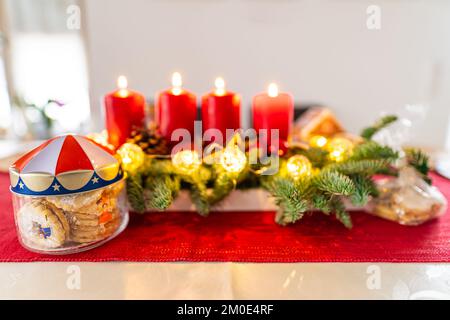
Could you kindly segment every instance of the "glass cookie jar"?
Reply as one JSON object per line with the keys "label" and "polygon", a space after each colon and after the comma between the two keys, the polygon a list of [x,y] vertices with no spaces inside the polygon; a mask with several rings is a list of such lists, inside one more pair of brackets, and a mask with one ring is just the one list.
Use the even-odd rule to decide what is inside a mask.
{"label": "glass cookie jar", "polygon": [[20,243],[30,251],[49,254],[64,254],[75,253],[96,247],[111,239],[124,230],[128,222],[128,211],[125,186],[125,178],[118,159],[105,148],[82,136],[68,135],[52,139],[21,157],[10,168],[11,188],[16,226]]}

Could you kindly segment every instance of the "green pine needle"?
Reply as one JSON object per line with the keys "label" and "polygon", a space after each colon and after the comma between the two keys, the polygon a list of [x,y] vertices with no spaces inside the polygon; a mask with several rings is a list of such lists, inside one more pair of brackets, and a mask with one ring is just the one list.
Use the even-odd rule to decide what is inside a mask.
{"label": "green pine needle", "polygon": [[336,218],[347,228],[350,229],[353,227],[352,220],[350,215],[347,211],[343,210],[336,210],[335,213]]}
{"label": "green pine needle", "polygon": [[370,140],[373,136],[376,133],[383,128],[396,121],[397,121],[398,117],[394,115],[388,115],[383,117],[374,124],[373,126],[365,128],[362,132],[361,135],[364,139]]}
{"label": "green pine needle", "polygon": [[345,195],[347,196],[352,194],[355,190],[355,186],[352,180],[347,176],[336,171],[330,171],[326,170],[328,171],[323,171],[314,178],[314,184],[318,189],[331,194],[338,195]]}
{"label": "green pine needle", "polygon": [[312,202],[315,209],[322,211],[324,214],[328,214],[330,213],[332,209],[330,203],[330,197],[325,195],[326,194],[318,193],[312,196]]}
{"label": "green pine needle", "polygon": [[191,185],[190,192],[191,199],[196,207],[197,210],[199,214],[203,216],[207,216],[208,215],[210,211],[210,207],[208,193],[207,188],[205,184],[201,182],[196,182]]}
{"label": "green pine needle", "polygon": [[172,203],[180,188],[179,179],[172,180],[168,175],[163,177],[155,177],[157,178],[149,177],[147,180],[146,188],[150,191],[146,203],[147,207],[159,210],[164,210],[168,208]]}
{"label": "green pine needle", "polygon": [[417,171],[424,175],[428,175],[430,169],[429,164],[429,157],[422,150],[418,149],[411,148],[407,148],[403,151],[405,151],[406,157],[409,164],[410,165],[414,167]]}
{"label": "green pine needle", "polygon": [[309,148],[309,149],[302,152],[301,153],[309,159],[311,163],[314,167],[319,168],[323,167],[327,162],[328,158],[328,151],[325,150],[321,148],[316,148],[312,147],[314,148]]}
{"label": "green pine needle", "polygon": [[127,191],[128,201],[131,207],[135,212],[140,213],[144,213],[146,208],[145,205],[144,190],[142,184],[142,179],[140,175],[129,175],[127,179]]}
{"label": "green pine needle", "polygon": [[350,229],[353,227],[351,218],[350,214],[346,211],[344,203],[339,199],[335,198],[332,202],[332,208],[338,221],[340,221],[346,228]]}
{"label": "green pine needle", "polygon": [[165,175],[176,174],[175,169],[172,164],[171,160],[163,159],[150,159],[145,164],[146,168],[145,172],[151,172],[153,177],[154,176],[161,175]]}
{"label": "green pine needle", "polygon": [[368,177],[360,175],[356,175],[353,179],[353,181],[355,185],[355,191],[351,196],[350,198],[353,204],[357,206],[364,206],[367,202],[369,198],[369,196],[375,192],[376,188],[372,180]]}
{"label": "green pine needle", "polygon": [[370,175],[375,174],[390,167],[391,161],[386,159],[369,159],[367,160],[362,160],[356,161],[350,160],[345,162],[339,163],[334,163],[327,166],[322,170],[326,171],[336,171],[346,175],[364,173]]}
{"label": "green pine needle", "polygon": [[307,211],[309,207],[309,203],[305,198],[306,194],[305,193],[308,188],[306,187],[307,182],[303,183],[297,183],[292,180],[278,177],[272,180],[266,187],[275,199],[276,204],[283,210],[280,221],[281,223],[294,222],[302,218],[305,211]]}
{"label": "green pine needle", "polygon": [[216,204],[225,198],[235,189],[237,176],[234,174],[223,171],[224,172],[220,172],[215,180],[209,199],[210,204],[212,205]]}
{"label": "green pine needle", "polygon": [[398,158],[398,153],[389,147],[385,146],[381,146],[381,145],[373,141],[368,141],[358,145],[354,148],[352,156],[351,155],[350,160],[356,160],[379,159],[383,159],[394,160]]}
{"label": "green pine needle", "polygon": [[430,171],[429,158],[422,150],[418,149],[411,148],[407,148],[405,149],[404,149],[407,161],[409,165],[413,167],[422,175],[422,179],[428,183],[429,184],[433,183],[431,179],[428,175],[429,171]]}

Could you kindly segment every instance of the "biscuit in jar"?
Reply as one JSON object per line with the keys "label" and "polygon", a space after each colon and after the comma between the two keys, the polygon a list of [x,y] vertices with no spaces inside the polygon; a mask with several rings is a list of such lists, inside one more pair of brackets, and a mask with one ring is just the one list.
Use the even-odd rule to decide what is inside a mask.
{"label": "biscuit in jar", "polygon": [[110,236],[116,231],[120,224],[120,219],[116,218],[104,224],[96,226],[86,226],[82,228],[77,229],[73,229],[72,233],[71,240],[76,242],[83,243],[93,242],[102,240]]}
{"label": "biscuit in jar", "polygon": [[29,246],[41,249],[49,249],[61,247],[69,237],[70,227],[68,222],[62,210],[59,209],[50,203],[42,199],[38,199],[27,203],[23,206],[18,213],[18,220],[17,222],[21,237]]}
{"label": "biscuit in jar", "polygon": [[53,204],[57,207],[65,211],[77,211],[81,208],[86,207],[92,205],[101,198],[103,192],[100,188],[100,190],[96,190],[82,193],[73,195],[59,196],[50,196],[46,198],[49,202]]}

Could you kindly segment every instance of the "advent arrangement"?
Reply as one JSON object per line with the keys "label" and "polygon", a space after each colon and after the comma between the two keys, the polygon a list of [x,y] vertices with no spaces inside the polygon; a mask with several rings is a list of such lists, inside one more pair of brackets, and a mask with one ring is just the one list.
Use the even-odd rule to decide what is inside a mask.
{"label": "advent arrangement", "polygon": [[341,223],[347,228],[352,229],[351,208],[362,208],[369,213],[405,225],[418,225],[443,214],[447,207],[446,199],[431,183],[428,173],[430,169],[428,156],[422,150],[401,146],[398,137],[398,130],[402,125],[402,119],[394,115],[385,116],[356,135],[349,133],[328,109],[316,107],[308,110],[294,123],[294,100],[292,94],[280,92],[275,84],[253,98],[252,111],[253,126],[250,131],[241,129],[241,97],[228,90],[222,77],[215,80],[215,88],[200,99],[202,124],[200,134],[196,133],[197,105],[196,95],[183,87],[181,75],[176,72],[172,78],[172,87],[156,94],[154,122],[146,123],[146,100],[141,93],[128,89],[127,79],[119,76],[117,89],[104,97],[106,131],[85,136],[65,135],[51,139],[21,157],[10,168],[11,189],[18,235],[23,246],[32,251],[54,254],[74,253],[95,247],[111,239],[126,228],[129,210],[144,214],[176,207],[176,199],[183,192],[189,194],[190,200],[199,214],[206,217],[211,212],[221,210],[221,203],[237,190],[262,190],[276,205],[275,221],[281,225],[300,222],[306,215],[322,213]]}

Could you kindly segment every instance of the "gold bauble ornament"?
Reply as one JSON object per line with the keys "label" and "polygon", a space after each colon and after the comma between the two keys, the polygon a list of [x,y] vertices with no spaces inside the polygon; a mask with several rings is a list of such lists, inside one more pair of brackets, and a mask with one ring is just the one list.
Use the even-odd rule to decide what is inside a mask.
{"label": "gold bauble ornament", "polygon": [[144,162],[145,158],[145,154],[141,148],[137,145],[132,143],[125,143],[117,150],[117,154],[121,157],[122,162],[122,166],[124,170],[132,173],[136,171]]}
{"label": "gold bauble ornament", "polygon": [[354,143],[350,140],[346,138],[342,137],[335,137],[330,140],[327,145],[327,149],[329,153],[329,159],[336,162],[340,162],[346,159],[351,156],[354,147]]}
{"label": "gold bauble ornament", "polygon": [[244,152],[242,152],[238,146],[227,146],[223,151],[220,156],[220,163],[223,168],[228,172],[233,173],[238,173],[242,171],[245,167],[247,162],[247,158]]}
{"label": "gold bauble ornament", "polygon": [[312,169],[312,165],[308,158],[302,155],[294,155],[289,158],[287,162],[287,169],[288,173],[292,178],[297,179],[301,177],[303,177],[311,175]]}
{"label": "gold bauble ornament", "polygon": [[176,153],[172,158],[172,163],[175,168],[179,173],[184,174],[190,174],[197,170],[201,166],[201,161],[198,152],[191,150],[183,150]]}

